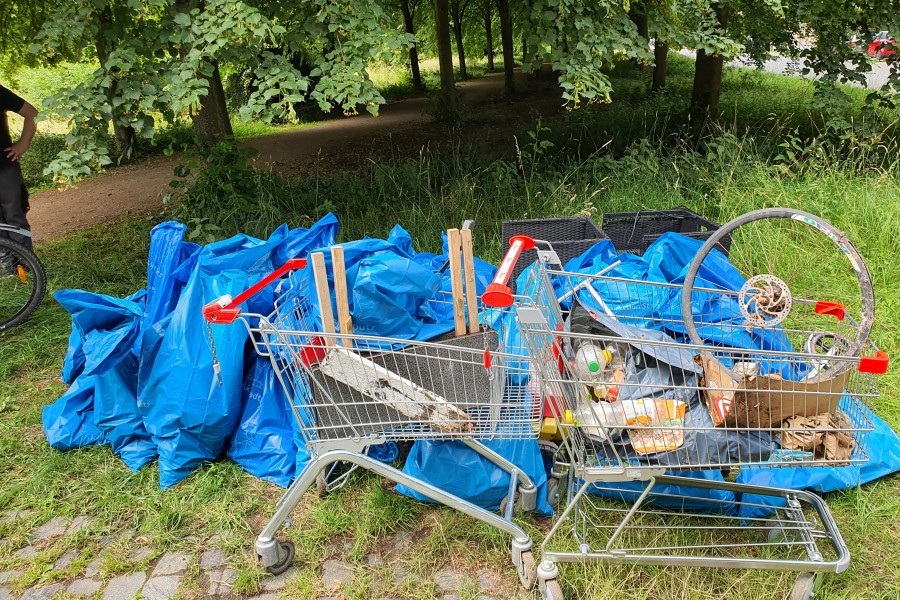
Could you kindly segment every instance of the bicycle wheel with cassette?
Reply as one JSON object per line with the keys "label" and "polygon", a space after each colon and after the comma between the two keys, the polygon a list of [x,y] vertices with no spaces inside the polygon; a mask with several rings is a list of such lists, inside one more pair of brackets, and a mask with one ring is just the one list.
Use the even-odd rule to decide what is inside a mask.
{"label": "bicycle wheel with cassette", "polygon": [[20,324],[33,314],[40,304],[46,289],[46,276],[42,264],[34,253],[22,245],[5,238],[0,238],[0,332]]}
{"label": "bicycle wheel with cassette", "polygon": [[875,313],[874,291],[868,269],[860,254],[844,233],[820,217],[796,209],[772,208],[754,211],[736,218],[715,231],[697,253],[686,275],[682,292],[682,315],[686,332],[693,344],[726,348],[760,348],[821,354],[823,360],[811,361],[805,380],[810,381],[824,380],[850,368],[854,362],[829,357],[860,357],[868,344]]}

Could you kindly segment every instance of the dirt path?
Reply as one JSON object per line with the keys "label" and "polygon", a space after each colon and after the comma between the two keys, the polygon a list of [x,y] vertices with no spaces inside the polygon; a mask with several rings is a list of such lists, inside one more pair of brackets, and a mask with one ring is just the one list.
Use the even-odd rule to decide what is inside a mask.
{"label": "dirt path", "polygon": [[[393,155],[415,155],[423,144],[431,143],[434,136],[441,132],[425,126],[433,124],[428,97],[416,97],[383,106],[378,118],[366,114],[336,120],[304,130],[274,134],[250,140],[247,144],[259,150],[257,165],[270,167],[287,175],[295,174],[316,163],[345,168],[358,164],[359,155],[377,148],[380,154],[387,150]],[[161,205],[179,159],[158,156],[139,163],[117,168],[108,174],[88,179],[74,188],[62,191],[51,190],[32,195],[29,219],[37,242],[51,239],[80,228],[113,220],[137,211],[145,212]],[[466,83],[461,89],[462,102],[470,107],[488,104],[503,97],[503,73],[495,73]],[[524,77],[518,74],[520,85],[525,85]],[[554,104],[560,104],[557,95]],[[541,103],[548,104],[546,97]]]}

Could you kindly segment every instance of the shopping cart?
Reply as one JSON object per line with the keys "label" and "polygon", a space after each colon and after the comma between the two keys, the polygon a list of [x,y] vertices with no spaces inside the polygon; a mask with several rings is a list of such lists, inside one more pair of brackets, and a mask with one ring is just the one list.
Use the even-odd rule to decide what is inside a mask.
{"label": "shopping cart", "polygon": [[[347,468],[361,467],[400,484],[432,500],[465,513],[512,536],[511,555],[523,586],[532,587],[537,573],[530,536],[512,520],[514,509],[534,510],[538,488],[524,472],[482,442],[490,440],[519,440],[537,437],[538,401],[527,385],[528,362],[523,349],[511,347],[507,340],[518,339],[506,329],[516,322],[504,315],[505,309],[482,309],[476,295],[470,232],[449,231],[452,294],[441,294],[430,303],[436,313],[452,305],[455,331],[438,340],[426,342],[375,336],[352,330],[342,246],[331,247],[333,275],[329,282],[323,253],[291,261],[237,297],[220,299],[204,307],[204,317],[211,324],[229,324],[239,320],[247,327],[258,355],[269,358],[288,397],[310,456],[308,464],[278,502],[276,512],[256,540],[256,550],[264,566],[275,575],[290,567],[295,552],[292,542],[276,540],[277,534],[306,491],[317,483],[321,492],[346,482]],[[509,489],[498,515],[404,473],[367,455],[368,448],[388,442],[407,442],[420,440],[458,440],[511,475]],[[254,295],[275,285],[276,307],[271,315],[252,314],[240,307]]]}
{"label": "shopping cart", "polygon": [[[543,599],[562,599],[557,563],[600,561],[630,564],[787,570],[800,572],[790,598],[811,598],[822,572],[841,573],[849,565],[850,554],[824,500],[812,493],[735,483],[740,469],[810,466],[838,467],[867,461],[868,434],[873,430],[868,404],[878,397],[874,375],[886,372],[889,358],[868,340],[875,304],[864,262],[842,233],[815,216],[788,211],[753,213],[724,226],[702,246],[681,284],[614,277],[619,260],[591,275],[563,271],[550,244],[522,236],[514,237],[497,277],[483,297],[486,305],[514,307],[545,402],[553,410],[563,435],[553,469],[560,512],[544,542],[537,574]],[[762,259],[751,269],[740,260],[746,243],[764,240],[767,248],[779,244],[782,235],[786,246],[808,248],[824,261],[828,251],[850,266],[837,302],[825,291],[826,302],[803,294],[803,277],[818,264],[812,258],[801,260],[800,279],[784,276],[784,264]],[[537,247],[539,258],[512,295],[505,279],[522,250]],[[576,361],[583,347],[598,354],[589,377]],[[726,235],[731,243],[729,259],[713,250]],[[842,262],[828,264],[833,278]]]}

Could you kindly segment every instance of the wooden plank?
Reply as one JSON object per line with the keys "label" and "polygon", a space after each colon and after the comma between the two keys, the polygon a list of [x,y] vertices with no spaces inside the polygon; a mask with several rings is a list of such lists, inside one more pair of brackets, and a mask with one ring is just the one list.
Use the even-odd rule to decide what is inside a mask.
{"label": "wooden plank", "polygon": [[[324,258],[324,254],[320,252],[316,252],[311,255],[312,264],[323,330],[324,334],[335,334],[335,326]],[[331,347],[335,342],[335,336],[331,336],[325,335],[325,344]]]}
{"label": "wooden plank", "polygon": [[462,271],[460,261],[461,241],[459,229],[449,229],[447,233],[448,235],[448,243],[449,265],[451,280],[452,303],[454,316],[455,334],[458,336],[464,335],[466,331],[464,308],[463,286]]}
{"label": "wooden plank", "polygon": [[466,302],[469,333],[478,333],[480,329],[478,318],[478,305],[475,278],[474,258],[472,232],[470,229],[462,229],[460,232],[462,247],[462,253],[463,269],[465,284],[465,296]]}
{"label": "wooden plank", "polygon": [[475,424],[464,411],[437,394],[407,379],[372,361],[344,348],[334,347],[320,363],[318,367],[321,373],[334,380],[360,392],[365,396],[396,411],[414,423],[422,423],[441,433],[468,433],[474,431]]}
{"label": "wooden plank", "polygon": [[[349,308],[349,298],[348,293],[343,249],[342,246],[331,246],[332,267],[335,291],[335,297],[338,319],[338,326],[341,333],[346,334],[353,334],[352,321]],[[341,343],[344,347],[353,348],[353,340],[350,338],[341,338]]]}

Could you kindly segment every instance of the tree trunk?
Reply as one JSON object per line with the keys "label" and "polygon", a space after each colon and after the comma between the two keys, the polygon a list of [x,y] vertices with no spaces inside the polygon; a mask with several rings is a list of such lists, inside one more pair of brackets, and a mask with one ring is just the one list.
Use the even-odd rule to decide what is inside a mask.
{"label": "tree trunk", "polygon": [[440,117],[447,119],[454,119],[457,115],[457,104],[455,84],[453,70],[451,41],[450,37],[448,0],[434,0],[435,22],[441,84],[441,102]]}
{"label": "tree trunk", "polygon": [[528,51],[527,44],[526,34],[523,32],[521,39],[522,61],[522,69],[524,73],[526,66],[528,61],[527,52]]}
{"label": "tree trunk", "polygon": [[[693,119],[702,122],[709,118],[714,118],[716,114],[720,97],[723,65],[723,56],[719,55],[707,55],[703,49],[698,49],[696,56],[695,74],[691,100],[691,115]],[[714,7],[718,23],[718,29],[722,32],[726,31],[728,12],[727,7],[717,3]]]}
{"label": "tree trunk", "polygon": [[483,11],[484,25],[486,40],[486,54],[488,70],[491,72],[495,71],[494,58],[493,41],[491,0],[489,0],[483,3]]}
{"label": "tree trunk", "polygon": [[655,62],[653,71],[651,91],[655,91],[664,88],[666,84],[667,68],[668,43],[661,41],[657,38],[654,51],[654,56]]}
{"label": "tree trunk", "polygon": [[514,57],[512,21],[509,4],[509,0],[496,0],[501,29],[501,36],[504,64],[505,91],[507,98],[512,98],[515,93]]}
{"label": "tree trunk", "polygon": [[[414,90],[421,92],[426,90],[420,72],[417,48],[417,44],[412,44],[409,50],[410,67],[412,79],[412,83]],[[413,14],[408,0],[401,0],[401,8],[403,15],[406,34],[415,35]]]}
{"label": "tree trunk", "polygon": [[227,137],[234,136],[226,105],[225,95],[219,70],[217,63],[212,63],[212,75],[206,77],[209,84],[209,91],[200,101],[200,110],[192,116],[195,132],[199,142],[204,145],[212,145]]}
{"label": "tree trunk", "polygon": [[460,77],[463,81],[467,79],[467,73],[465,59],[465,53],[462,33],[462,23],[463,11],[460,6],[460,0],[452,0],[450,7],[450,11],[453,21],[453,30],[456,44],[459,63]]}
{"label": "tree trunk", "polygon": [[[129,154],[135,138],[135,131],[132,126],[120,124],[114,114],[112,120],[117,154],[120,160]],[[98,31],[95,40],[95,47],[100,65],[105,68],[109,55],[108,44],[103,36],[102,31]],[[109,70],[111,76],[110,82],[105,91],[105,95],[111,106],[117,92],[118,80],[115,74],[118,70],[117,66]],[[111,10],[107,7],[98,16],[99,22],[106,26],[100,29],[107,29],[112,23],[112,17]]]}
{"label": "tree trunk", "polygon": [[[649,29],[648,18],[641,8],[633,6],[629,16],[636,27],[641,40],[645,42],[649,42]],[[633,59],[632,61],[639,70],[644,71],[646,67],[644,64],[637,59]]]}

